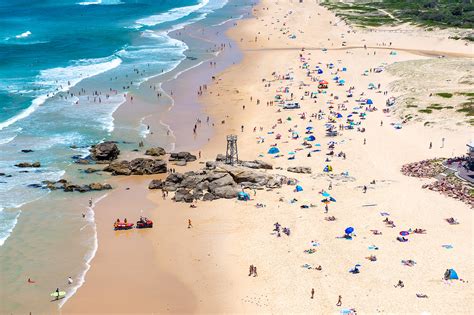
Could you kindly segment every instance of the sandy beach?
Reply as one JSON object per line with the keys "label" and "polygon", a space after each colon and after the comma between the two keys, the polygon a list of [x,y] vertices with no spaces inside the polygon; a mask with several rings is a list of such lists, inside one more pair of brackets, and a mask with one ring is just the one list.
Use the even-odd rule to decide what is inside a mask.
{"label": "sandy beach", "polygon": [[[60,309],[61,314],[140,313],[244,313],[255,314],[266,313],[351,314],[397,313],[470,314],[473,307],[473,206],[421,187],[433,180],[408,177],[399,172],[404,164],[437,157],[448,158],[465,154],[474,132],[471,125],[454,121],[427,125],[417,120],[406,122],[400,130],[394,127],[403,121],[396,110],[383,111],[387,97],[400,97],[404,90],[391,91],[392,83],[401,78],[385,69],[396,64],[399,73],[410,72],[409,62],[437,60],[440,55],[473,64],[473,45],[449,39],[442,33],[429,35],[413,26],[398,26],[398,31],[352,29],[314,1],[262,0],[254,8],[254,17],[239,21],[227,34],[244,54],[242,59],[229,47],[216,59],[220,68],[211,73],[207,64],[182,75],[187,77],[177,86],[162,86],[168,95],[176,88],[186,92],[176,97],[167,125],[184,127],[174,133],[178,151],[191,150],[201,158],[183,167],[170,164],[179,173],[198,170],[219,154],[225,154],[226,135],[237,134],[239,158],[243,160],[264,160],[274,166],[266,172],[295,178],[304,191],[296,192],[294,185],[284,185],[279,189],[249,190],[251,200],[224,199],[194,202],[196,207],[171,201],[172,193],[164,200],[160,190],[148,190],[151,179],[164,179],[167,175],[118,177],[111,181],[115,189],[94,206],[99,246],[83,285]],[[118,217],[135,221],[141,214],[154,220],[154,229],[113,231],[113,223]],[[336,128],[346,121],[334,118],[336,112],[354,115],[360,124],[353,129],[338,130],[336,137],[326,137],[327,122],[334,119]],[[200,110],[187,111],[187,93],[195,98],[200,84],[209,85],[198,99]],[[299,109],[285,110],[277,105],[276,94],[301,105]],[[472,91],[472,85],[456,82],[447,82],[451,91]],[[425,229],[425,234],[409,234],[407,242],[397,241],[401,231]],[[456,269],[461,280],[443,280],[445,269]],[[311,175],[287,172],[288,167],[310,167]],[[355,101],[360,98],[371,99],[376,110],[368,110]],[[279,237],[273,227],[277,222],[292,231]],[[315,139],[310,149],[304,144],[308,125]],[[149,120],[152,130],[163,130],[163,121]],[[126,104],[116,113],[125,119],[130,107]],[[266,153],[272,145],[279,147],[280,157]],[[327,90],[318,89],[317,79],[330,82]],[[329,193],[336,201],[325,206],[323,193]],[[194,137],[192,127],[197,118],[203,121]],[[248,276],[249,265],[258,267],[258,276]],[[429,103],[430,91],[423,91],[417,96]],[[460,224],[451,226],[444,219],[454,216]],[[343,238],[347,227],[353,227],[351,240]],[[341,86],[332,79],[337,75],[346,82]],[[443,80],[427,72],[426,80]],[[383,222],[387,218],[394,222],[393,229]],[[411,267],[401,262],[408,260],[416,262]],[[348,272],[359,264],[359,273]],[[325,165],[330,165],[333,172],[324,172]],[[334,149],[328,148],[329,141],[334,141]],[[370,70],[384,68],[379,74]],[[371,82],[377,88],[367,89]],[[367,260],[373,254],[377,261]],[[317,65],[323,73],[315,73]]]}

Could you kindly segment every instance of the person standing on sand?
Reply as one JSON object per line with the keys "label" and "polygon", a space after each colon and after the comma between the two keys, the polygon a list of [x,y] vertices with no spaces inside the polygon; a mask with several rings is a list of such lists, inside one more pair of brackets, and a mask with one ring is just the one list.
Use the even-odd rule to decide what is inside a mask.
{"label": "person standing on sand", "polygon": [[251,264],[249,268],[249,272],[248,276],[251,276],[254,272],[254,266],[252,265]]}
{"label": "person standing on sand", "polygon": [[432,142],[430,142],[429,147],[429,149],[432,149]]}
{"label": "person standing on sand", "polygon": [[342,297],[343,296],[339,295],[337,304],[335,305],[337,306],[341,306],[342,304]]}
{"label": "person standing on sand", "polygon": [[315,291],[314,288],[312,288],[311,293],[311,299],[314,299],[314,295]]}
{"label": "person standing on sand", "polygon": [[188,219],[188,229],[193,227],[192,224],[192,223],[191,219]]}
{"label": "person standing on sand", "polygon": [[325,204],[325,213],[328,213],[329,208],[328,210],[328,204]]}
{"label": "person standing on sand", "polygon": [[254,266],[253,271],[254,277],[257,277],[258,276],[257,272],[257,268],[258,267]]}

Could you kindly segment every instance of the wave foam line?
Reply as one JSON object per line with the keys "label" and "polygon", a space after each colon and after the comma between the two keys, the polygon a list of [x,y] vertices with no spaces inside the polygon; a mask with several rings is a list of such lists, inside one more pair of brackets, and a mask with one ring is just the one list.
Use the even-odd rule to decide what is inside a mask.
{"label": "wave foam line", "polygon": [[41,106],[49,98],[60,92],[65,92],[76,85],[83,80],[103,73],[117,67],[121,64],[122,60],[117,57],[113,56],[111,57],[96,59],[88,59],[76,61],[76,64],[62,68],[53,68],[41,71],[37,83],[40,86],[48,87],[54,91],[39,96],[34,99],[29,107],[25,109],[15,116],[8,119],[0,124],[0,130],[1,130],[29,116]]}
{"label": "wave foam line", "polygon": [[136,23],[139,24],[139,27],[146,26],[156,26],[156,25],[180,19],[189,15],[205,6],[209,3],[209,0],[201,0],[198,4],[190,6],[181,7],[172,9],[166,12],[137,20]]}
{"label": "wave foam line", "polygon": [[82,274],[80,275],[76,285],[72,287],[69,293],[66,297],[59,302],[59,308],[62,308],[63,306],[77,291],[85,282],[85,277],[91,266],[91,262],[95,256],[98,249],[98,245],[97,228],[95,220],[95,214],[94,210],[95,206],[108,196],[108,194],[105,194],[97,199],[92,205],[91,207],[88,207],[88,213],[86,217],[92,225],[94,233],[94,237],[93,246],[90,252],[86,256],[86,260],[85,265],[86,267]]}
{"label": "wave foam line", "polygon": [[[20,209],[16,214],[15,217],[8,222],[10,220],[6,219],[5,222],[6,220],[5,228],[7,229],[3,230],[4,227],[2,223],[2,231],[0,231],[2,233],[0,237],[0,247],[4,245],[5,242],[10,236],[13,231],[13,230],[17,224],[19,215],[20,215],[21,211]],[[3,211],[3,208],[0,208],[0,215]]]}

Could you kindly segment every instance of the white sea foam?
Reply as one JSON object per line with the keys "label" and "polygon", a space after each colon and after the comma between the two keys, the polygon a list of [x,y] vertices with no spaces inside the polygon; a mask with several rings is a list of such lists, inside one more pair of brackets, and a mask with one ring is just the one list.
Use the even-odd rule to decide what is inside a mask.
{"label": "white sea foam", "polygon": [[243,17],[243,15],[239,15],[239,16],[235,18],[231,18],[223,21],[217,24],[211,26],[221,26],[229,22],[242,19]]}
{"label": "white sea foam", "polygon": [[41,88],[46,94],[39,95],[33,100],[31,105],[16,115],[3,122],[0,122],[0,130],[1,130],[29,116],[35,111],[49,98],[60,92],[63,92],[68,90],[86,78],[92,77],[110,70],[117,67],[121,64],[122,60],[114,55],[109,57],[94,59],[82,59],[74,62],[72,65],[65,67],[54,68],[41,71],[37,79],[36,85]]}
{"label": "white sea foam", "polygon": [[166,12],[137,20],[138,27],[145,26],[156,26],[156,25],[180,19],[189,15],[205,6],[209,3],[209,0],[202,0],[198,4],[190,6],[181,7],[172,9]]}
{"label": "white sea foam", "polygon": [[19,39],[24,38],[26,38],[32,34],[30,31],[27,31],[25,32],[15,36],[15,38]]}
{"label": "white sea foam", "polygon": [[124,3],[119,0],[98,0],[94,1],[89,1],[81,2],[77,3],[77,4],[85,6],[92,5],[115,5],[122,4]]}
{"label": "white sea foam", "polygon": [[0,209],[0,247],[4,245],[5,241],[8,239],[17,223],[21,210],[17,212],[13,213],[10,214],[3,211],[5,209],[1,208]]}
{"label": "white sea foam", "polygon": [[2,139],[0,139],[0,145],[8,144],[9,143],[15,139],[17,135],[14,135],[14,136]]}
{"label": "white sea foam", "polygon": [[66,295],[66,297],[59,302],[59,309],[77,292],[77,290],[81,287],[85,281],[86,275],[91,266],[91,262],[95,256],[98,249],[98,245],[97,228],[95,220],[95,215],[94,210],[95,206],[103,200],[109,194],[105,194],[93,202],[92,207],[88,207],[88,213],[86,214],[86,218],[91,225],[93,232],[93,242],[91,250],[85,255],[85,268],[83,272],[77,277],[76,283]]}

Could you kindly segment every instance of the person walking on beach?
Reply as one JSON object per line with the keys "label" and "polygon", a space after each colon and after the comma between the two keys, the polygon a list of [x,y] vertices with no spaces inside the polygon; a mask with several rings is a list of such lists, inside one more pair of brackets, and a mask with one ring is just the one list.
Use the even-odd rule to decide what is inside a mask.
{"label": "person walking on beach", "polygon": [[258,276],[257,271],[257,267],[255,266],[254,265],[253,272],[254,277],[257,277]]}
{"label": "person walking on beach", "polygon": [[429,147],[429,149],[432,149],[432,142],[430,142]]}
{"label": "person walking on beach", "polygon": [[249,268],[249,272],[248,276],[251,276],[254,272],[254,266],[252,265],[251,264]]}
{"label": "person walking on beach", "polygon": [[442,143],[440,148],[444,148],[444,145],[445,139],[443,136],[442,141]]}
{"label": "person walking on beach", "polygon": [[340,294],[338,297],[338,301],[336,305],[337,306],[341,306],[342,304],[342,297]]}
{"label": "person walking on beach", "polygon": [[363,187],[363,193],[366,193],[367,191],[367,187],[365,184]]}
{"label": "person walking on beach", "polygon": [[314,295],[315,291],[314,288],[312,288],[311,293],[311,299],[314,299]]}
{"label": "person walking on beach", "polygon": [[328,205],[326,202],[325,207],[325,213],[329,213],[328,212],[329,208],[328,210]]}
{"label": "person walking on beach", "polygon": [[191,219],[188,219],[188,229],[193,227]]}
{"label": "person walking on beach", "polygon": [[90,198],[89,201],[89,207],[91,207],[93,203],[92,200],[92,198]]}

